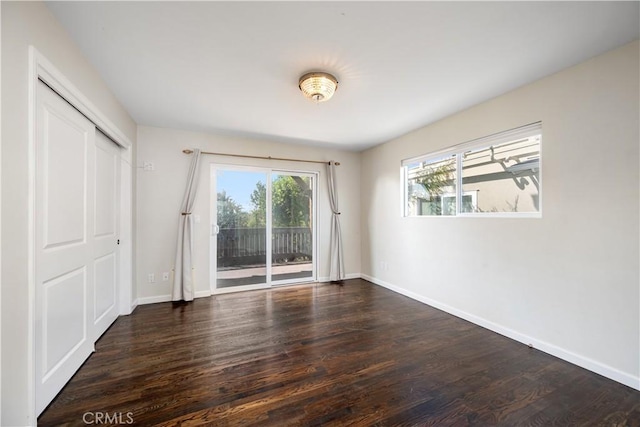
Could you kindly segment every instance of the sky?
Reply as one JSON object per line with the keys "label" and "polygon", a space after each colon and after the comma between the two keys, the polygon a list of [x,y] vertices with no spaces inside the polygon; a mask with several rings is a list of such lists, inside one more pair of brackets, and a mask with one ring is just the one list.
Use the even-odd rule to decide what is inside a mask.
{"label": "sky", "polygon": [[265,172],[243,171],[227,170],[217,170],[216,179],[216,192],[226,191],[227,195],[236,202],[243,206],[244,210],[248,212],[252,210],[253,206],[250,199],[251,194],[256,187],[256,182],[261,182],[266,185],[267,176]]}

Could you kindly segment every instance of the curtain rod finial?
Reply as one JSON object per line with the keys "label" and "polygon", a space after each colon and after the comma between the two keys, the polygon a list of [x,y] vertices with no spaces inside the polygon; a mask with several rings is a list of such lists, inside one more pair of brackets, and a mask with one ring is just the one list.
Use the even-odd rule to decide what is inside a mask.
{"label": "curtain rod finial", "polygon": [[183,153],[188,154],[192,154],[193,152],[193,150],[189,149],[185,149],[184,148]]}

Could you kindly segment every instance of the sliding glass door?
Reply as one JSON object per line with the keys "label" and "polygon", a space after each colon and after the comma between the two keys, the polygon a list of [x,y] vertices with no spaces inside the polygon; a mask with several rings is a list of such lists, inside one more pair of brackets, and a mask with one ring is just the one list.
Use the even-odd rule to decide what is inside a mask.
{"label": "sliding glass door", "polygon": [[216,235],[216,288],[226,288],[238,286],[267,284],[267,240],[265,236],[266,211],[259,208],[266,205],[266,197],[267,173],[258,171],[220,169],[216,170],[216,210],[217,216],[214,228]]}
{"label": "sliding glass door", "polygon": [[222,292],[255,289],[272,286],[312,281],[316,280],[315,255],[315,201],[316,175],[312,173],[303,173],[264,169],[218,166],[212,166],[212,188],[216,189],[212,196],[212,224],[211,265],[213,288],[215,292]]}
{"label": "sliding glass door", "polygon": [[272,258],[272,282],[277,283],[287,283],[310,279],[314,277],[313,260],[314,237],[313,233],[314,181],[313,176],[290,173],[281,172],[272,174],[271,220],[272,228],[271,235],[272,246],[271,250]]}

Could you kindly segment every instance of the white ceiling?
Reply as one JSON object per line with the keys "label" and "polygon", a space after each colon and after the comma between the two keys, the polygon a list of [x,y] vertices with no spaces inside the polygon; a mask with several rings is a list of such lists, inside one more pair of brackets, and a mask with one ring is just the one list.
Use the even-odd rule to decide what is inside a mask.
{"label": "white ceiling", "polygon": [[[143,125],[255,137],[357,150],[381,143],[461,110],[626,43],[639,37],[639,2],[602,2],[51,2],[47,4],[137,123]],[[303,98],[297,86],[299,75],[316,69],[332,73],[339,79],[339,88],[332,100],[318,104]]]}

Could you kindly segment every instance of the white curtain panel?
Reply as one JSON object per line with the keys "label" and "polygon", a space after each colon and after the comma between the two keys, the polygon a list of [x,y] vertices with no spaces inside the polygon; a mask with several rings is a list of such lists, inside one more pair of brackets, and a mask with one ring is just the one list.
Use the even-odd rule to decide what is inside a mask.
{"label": "white curtain panel", "polygon": [[179,219],[178,237],[176,254],[174,279],[172,295],[172,301],[192,301],[194,297],[193,268],[193,219],[191,213],[197,193],[197,189],[199,180],[199,168],[201,153],[199,149],[194,149],[191,163],[187,179],[187,184]]}
{"label": "white curtain panel", "polygon": [[329,277],[331,281],[340,281],[345,278],[345,274],[343,250],[340,222],[340,213],[338,201],[337,183],[335,171],[336,166],[334,161],[328,163],[327,170],[328,189],[330,205],[332,212],[330,235],[330,268]]}

